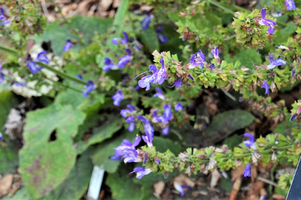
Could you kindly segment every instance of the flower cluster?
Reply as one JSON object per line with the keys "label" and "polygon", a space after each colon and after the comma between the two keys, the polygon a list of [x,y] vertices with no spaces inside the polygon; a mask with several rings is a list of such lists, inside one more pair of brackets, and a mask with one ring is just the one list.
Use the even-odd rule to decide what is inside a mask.
{"label": "flower cluster", "polygon": [[122,101],[124,97],[123,98],[123,94],[120,90],[116,90],[118,91],[112,96],[112,98],[114,102],[112,103],[116,106],[119,106],[121,101]]}
{"label": "flower cluster", "polygon": [[127,106],[128,109],[122,109],[120,113],[125,119],[126,117],[125,122],[129,124],[128,131],[130,132],[134,131],[135,127],[135,122],[136,120],[133,114],[132,113],[136,110],[134,106],[129,104]]}
{"label": "flower cluster", "polygon": [[259,22],[259,24],[269,26],[268,30],[267,31],[268,33],[273,34],[275,30],[275,26],[278,24],[274,21],[266,18],[266,10],[267,10],[266,8],[262,8],[261,10],[261,14],[262,18]]}
{"label": "flower cluster", "polygon": [[161,67],[158,71],[155,65],[150,65],[149,68],[149,72],[150,72],[154,73],[152,75],[148,75],[142,78],[138,83],[139,87],[143,88],[147,88],[146,89],[147,92],[150,88],[150,84],[153,83],[153,84],[157,83],[160,85],[164,82],[167,77],[167,73],[164,64],[164,59],[162,58],[160,59]]}

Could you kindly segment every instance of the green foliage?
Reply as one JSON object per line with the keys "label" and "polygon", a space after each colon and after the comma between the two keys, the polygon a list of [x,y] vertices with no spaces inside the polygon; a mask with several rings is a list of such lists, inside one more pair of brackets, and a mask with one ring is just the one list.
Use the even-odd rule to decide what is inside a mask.
{"label": "green foliage", "polygon": [[52,190],[49,194],[39,200],[67,199],[65,200],[72,199],[81,199],[81,198],[87,189],[90,179],[93,167],[93,165],[89,157],[89,150],[88,150],[80,156],[72,170],[70,172],[68,176],[56,189]]}
{"label": "green foliage", "polygon": [[5,90],[0,92],[0,126],[1,130],[2,128],[6,122],[7,118],[7,116],[12,108],[16,107],[18,104],[18,100],[14,94],[14,93],[10,91]]}
{"label": "green foliage", "polygon": [[141,188],[141,186],[137,184],[133,183],[132,178],[128,178],[126,175],[128,172],[128,167],[123,164],[122,164],[116,172],[112,174],[108,174],[106,184],[111,188],[112,194],[113,199],[119,200],[126,199],[140,199],[142,195]]}
{"label": "green foliage", "polygon": [[[34,36],[33,38],[37,43],[41,43],[44,41],[50,41],[51,43],[52,49],[55,54],[60,55],[64,54],[63,47],[65,43],[67,39],[71,39],[73,41],[77,43],[72,49],[73,50],[78,51],[84,47],[90,44],[93,37],[95,33],[101,34],[106,33],[107,29],[112,25],[112,19],[108,18],[109,19],[104,19],[92,17],[75,16],[71,19],[67,21],[63,21],[63,23],[58,21],[53,22],[45,27],[43,34]],[[81,38],[71,33],[76,32],[84,36]]]}
{"label": "green foliage", "polygon": [[216,137],[216,134],[224,135],[224,138],[235,131],[246,127],[247,126],[251,124],[254,119],[254,117],[248,112],[241,110],[232,110],[230,111],[224,112],[220,114],[216,115],[216,116],[205,131],[206,135],[207,135],[213,138]]}
{"label": "green foliage", "polygon": [[[31,112],[27,114],[27,123],[24,132],[25,145],[20,152],[20,167],[22,171],[22,179],[28,191],[32,196],[34,198],[39,198],[49,193],[65,180],[75,164],[76,158],[76,149],[73,147],[72,138],[76,135],[78,127],[84,120],[85,114],[80,111],[72,109],[72,106],[62,106],[58,104],[54,104],[46,108]],[[56,139],[52,141],[51,135],[55,135]]]}
{"label": "green foliage", "polygon": [[10,141],[6,143],[5,146],[0,146],[0,164],[1,162],[0,168],[0,172],[1,174],[5,174],[9,172],[14,171],[18,165],[18,150],[15,145],[15,144]]}

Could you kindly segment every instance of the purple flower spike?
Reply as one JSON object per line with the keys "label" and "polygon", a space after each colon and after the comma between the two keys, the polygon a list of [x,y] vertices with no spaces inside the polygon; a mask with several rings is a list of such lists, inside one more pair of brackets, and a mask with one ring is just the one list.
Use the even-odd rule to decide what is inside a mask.
{"label": "purple flower spike", "polygon": [[4,140],[3,139],[3,136],[1,132],[0,133],[0,141]]}
{"label": "purple flower spike", "polygon": [[262,18],[259,22],[259,24],[269,26],[269,29],[267,31],[268,33],[273,34],[275,30],[274,26],[278,24],[274,21],[269,19],[266,19],[266,10],[267,10],[266,8],[262,8],[261,10],[261,14]]}
{"label": "purple flower spike", "polygon": [[160,43],[163,44],[167,43],[169,40],[169,38],[165,35],[160,32],[165,28],[162,26],[158,26],[156,30],[157,37]]}
{"label": "purple flower spike", "polygon": [[251,165],[248,163],[245,167],[243,174],[244,177],[251,177]]}
{"label": "purple flower spike", "polygon": [[151,15],[149,15],[151,14],[147,12],[146,14],[147,16],[146,17],[142,19],[141,24],[142,22],[142,29],[144,30],[148,29],[148,27],[152,19]]}
{"label": "purple flower spike", "polygon": [[83,92],[83,96],[86,97],[89,93],[93,91],[94,87],[95,87],[93,81],[89,80],[88,80],[86,85],[85,86],[85,91]]}
{"label": "purple flower spike", "polygon": [[50,63],[49,62],[49,60],[47,56],[46,57],[47,52],[45,51],[40,52],[37,56],[37,61],[42,62],[46,64]]}
{"label": "purple flower spike", "polygon": [[265,90],[265,94],[269,94],[269,83],[268,85],[266,81],[263,81],[263,83],[261,87],[262,88],[266,89]]}
{"label": "purple flower spike", "polygon": [[130,173],[128,174],[136,173],[136,178],[140,179],[144,176],[152,172],[151,169],[148,168],[146,169],[142,167],[138,167],[134,168],[134,170]]}
{"label": "purple flower spike", "polygon": [[118,92],[114,93],[116,94],[112,96],[113,101],[114,100],[113,104],[116,106],[119,106],[121,101],[122,101],[124,97],[123,96],[122,92],[119,90],[116,91]]}
{"label": "purple flower spike", "polygon": [[245,146],[249,147],[255,150],[257,148],[255,142],[254,136],[253,135],[249,133],[245,133],[244,136],[249,138],[249,140],[244,141]]}
{"label": "purple flower spike", "polygon": [[131,115],[124,121],[129,124],[128,130],[129,132],[133,132],[135,128],[135,118]]}
{"label": "purple flower spike", "polygon": [[69,39],[67,39],[65,44],[63,48],[64,51],[68,51],[71,47],[72,49],[73,44],[71,40]]}
{"label": "purple flower spike", "polygon": [[158,83],[160,85],[164,82],[167,76],[167,75],[164,65],[164,59],[162,58],[160,59],[161,67],[156,73],[155,75],[154,73],[155,79],[153,82],[154,83]]}
{"label": "purple flower spike", "polygon": [[298,116],[298,114],[296,113],[292,115],[290,119],[290,122],[294,121]]}
{"label": "purple flower spike", "polygon": [[287,10],[291,10],[296,9],[295,2],[292,0],[285,0],[285,5],[286,3]]}
{"label": "purple flower spike", "polygon": [[36,62],[35,62],[31,60],[28,60],[27,59],[26,64],[30,71],[34,74],[42,69],[42,67],[39,67]]}
{"label": "purple flower spike", "polygon": [[124,157],[124,161],[125,163],[130,162],[139,162],[142,160],[138,156],[136,149],[137,144],[138,146],[141,140],[140,136],[137,136],[135,139],[135,140],[132,144],[129,140],[125,139],[123,141],[120,146],[116,147],[115,150],[115,154],[118,156],[122,156]]}
{"label": "purple flower spike", "polygon": [[2,20],[6,19],[3,8],[0,7],[0,20]]}
{"label": "purple flower spike", "polygon": [[279,58],[274,60],[273,57],[273,55],[270,55],[269,57],[270,63],[267,67],[268,70],[271,69],[275,68],[277,66],[285,65],[286,63],[287,62]]}
{"label": "purple flower spike", "polygon": [[184,109],[181,103],[179,101],[175,106],[175,110],[178,111],[184,110]]}

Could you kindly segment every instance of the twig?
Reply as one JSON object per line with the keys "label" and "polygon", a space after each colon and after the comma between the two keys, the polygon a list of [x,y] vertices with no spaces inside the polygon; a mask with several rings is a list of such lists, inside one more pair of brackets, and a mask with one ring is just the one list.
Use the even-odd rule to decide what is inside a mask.
{"label": "twig", "polygon": [[279,186],[275,183],[265,178],[258,176],[257,179],[264,182],[274,186],[277,187]]}

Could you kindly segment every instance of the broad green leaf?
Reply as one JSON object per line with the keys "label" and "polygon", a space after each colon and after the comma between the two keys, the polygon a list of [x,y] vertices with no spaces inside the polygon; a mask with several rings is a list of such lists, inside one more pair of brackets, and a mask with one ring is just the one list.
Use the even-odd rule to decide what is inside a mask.
{"label": "broad green leaf", "polygon": [[160,51],[159,47],[159,43],[155,30],[151,28],[146,29],[148,30],[142,30],[140,33],[140,37],[142,42],[150,52],[156,51],[154,50]]}
{"label": "broad green leaf", "polygon": [[3,200],[33,200],[33,199],[28,192],[25,187],[20,188],[13,196],[9,197],[11,196],[8,196],[8,195],[0,199]]}
{"label": "broad green leaf", "polygon": [[1,143],[0,146],[0,174],[5,174],[11,171],[15,170],[18,165],[18,150],[16,146],[10,141],[8,141],[5,146],[1,146]]}
{"label": "broad green leaf", "polygon": [[115,152],[115,148],[121,144],[124,139],[129,139],[127,140],[134,141],[130,138],[132,138],[132,135],[127,132],[128,133],[124,133],[117,137],[112,138],[103,142],[96,147],[91,157],[94,164],[99,166],[103,165],[104,169],[109,173],[113,173],[116,172],[117,169],[121,162],[112,160],[110,158]]}
{"label": "broad green leaf", "polygon": [[243,66],[244,66],[250,69],[254,69],[254,67],[253,63],[256,65],[260,65],[262,62],[260,55],[258,54],[256,50],[252,49],[245,49],[247,50],[243,50],[234,55],[234,56],[232,59],[228,53],[225,57],[225,60],[229,63],[235,63],[236,61],[240,61],[242,67]]}
{"label": "broad green leaf", "polygon": [[[27,113],[27,123],[24,132],[24,136],[25,144],[20,152],[20,166],[22,173],[22,179],[28,191],[35,199],[44,196],[54,189],[65,180],[75,163],[76,159],[76,150],[73,146],[72,137],[76,136],[78,126],[83,123],[85,116],[83,112],[74,109],[70,106],[63,106],[54,104],[46,108]],[[55,134],[56,138],[54,141],[50,141],[50,136]]]}
{"label": "broad green leaf", "polygon": [[288,22],[286,27],[282,29],[281,29],[278,31],[276,31],[276,35],[275,36],[274,41],[279,44],[286,42],[289,36],[295,32],[297,28],[293,21],[289,21],[291,22]]}
{"label": "broad green leaf", "polygon": [[164,138],[160,137],[154,137],[153,143],[156,148],[156,150],[160,152],[164,152],[168,150],[168,149],[173,153],[176,155],[186,149],[184,148],[178,143],[169,139]]}
{"label": "broad green leaf", "polygon": [[241,143],[242,139],[242,137],[236,134],[234,135],[230,136],[232,137],[228,137],[223,141],[224,142],[222,143],[227,145],[229,149],[232,149],[236,146]]}
{"label": "broad green leaf", "polygon": [[126,164],[122,164],[116,172],[112,174],[108,174],[107,181],[106,179],[106,184],[110,187],[112,194],[113,199],[118,200],[137,200],[141,199],[142,194],[140,185],[133,183],[132,179],[135,179],[134,175],[130,177],[127,177],[127,175],[130,171]]}
{"label": "broad green leaf", "polygon": [[52,200],[56,199],[69,200],[74,200],[81,199],[81,198],[87,189],[89,183],[90,177],[92,173],[93,165],[89,157],[89,155],[90,151],[85,151],[87,152],[83,153],[77,161],[74,167],[71,171],[70,173],[63,183],[60,185],[48,195],[40,199],[41,200]]}
{"label": "broad green leaf", "polygon": [[115,35],[119,36],[121,33],[124,25],[126,14],[128,10],[129,6],[129,0],[122,0],[120,5],[119,6],[113,22],[113,25],[116,29],[116,33]]}
{"label": "broad green leaf", "polygon": [[9,114],[10,110],[18,105],[18,100],[14,94],[13,92],[9,91],[4,91],[0,92],[0,126],[1,130],[2,128],[6,122],[8,114]]}
{"label": "broad green leaf", "polygon": [[[35,39],[36,43],[41,43],[44,41],[50,41],[51,43],[53,52],[58,55],[62,55],[64,53],[63,48],[67,39],[72,39],[74,41],[79,42],[71,48],[73,50],[78,51],[84,47],[91,43],[91,40],[95,33],[106,33],[107,29],[112,25],[112,19],[110,18],[105,19],[93,17],[85,17],[79,15],[67,20],[71,22],[62,24],[58,21],[53,22],[47,25],[42,34],[38,36],[36,35],[32,37]],[[85,43],[84,46],[80,44],[79,38],[75,34],[71,34],[69,29],[73,29],[73,30],[77,29],[79,32],[83,34],[83,38]]]}
{"label": "broad green leaf", "polygon": [[213,141],[211,142],[216,142],[221,140],[225,138],[230,134],[251,124],[254,119],[253,115],[248,112],[241,110],[233,110],[225,112],[224,112],[217,115],[213,118],[213,120],[205,131],[205,135],[210,138],[209,140]]}

